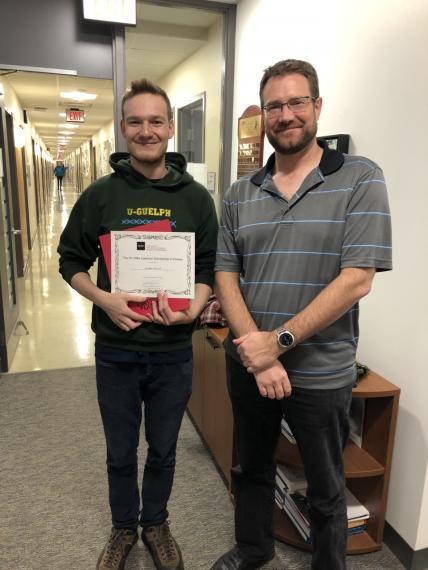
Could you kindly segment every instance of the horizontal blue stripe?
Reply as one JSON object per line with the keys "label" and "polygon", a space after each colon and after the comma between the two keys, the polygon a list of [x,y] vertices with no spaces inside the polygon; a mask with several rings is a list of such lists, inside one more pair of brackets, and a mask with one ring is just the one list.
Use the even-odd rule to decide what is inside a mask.
{"label": "horizontal blue stripe", "polygon": [[372,180],[363,181],[359,182],[356,187],[360,186],[358,185],[366,184],[377,183],[381,183],[384,185],[386,185],[385,180],[381,179],[370,179]]}
{"label": "horizontal blue stripe", "polygon": [[311,255],[332,256],[336,256],[340,257],[341,253],[317,252],[310,251],[288,250],[277,250],[279,251],[260,252],[256,252],[244,254],[236,253],[221,252],[217,251],[217,254],[226,255],[245,257],[256,256],[260,255],[283,254],[300,254]]}
{"label": "horizontal blue stripe", "polygon": [[326,193],[345,192],[349,192],[354,190],[353,186],[349,188],[327,189],[323,190],[316,190],[312,191],[307,194],[308,196],[321,193]]}
{"label": "horizontal blue stripe", "polygon": [[263,281],[250,281],[244,282],[246,281],[241,280],[241,284],[244,285],[253,285],[251,284],[260,285],[281,285],[304,286],[323,287],[327,285],[329,284],[327,283],[315,283],[293,282],[270,281],[265,282]]}
{"label": "horizontal blue stripe", "polygon": [[356,212],[348,213],[347,216],[358,215],[376,215],[388,217],[391,217],[390,213],[380,212],[372,211],[374,212],[369,211],[365,212],[361,211],[362,212]]}
{"label": "horizontal blue stripe", "polygon": [[390,246],[384,246],[372,244],[364,244],[346,245],[345,244],[341,247],[344,248],[359,248],[357,247],[366,248],[375,248],[388,249],[392,250],[392,247]]}
{"label": "horizontal blue stripe", "polygon": [[348,160],[344,162],[343,166],[347,166],[360,163],[370,167],[371,171],[376,170],[376,166],[373,165],[373,164],[363,160]]}
{"label": "horizontal blue stripe", "polygon": [[343,369],[336,370],[332,371],[312,371],[306,370],[290,369],[286,367],[287,372],[291,372],[315,376],[331,375],[343,372],[347,372],[350,371],[355,370],[356,366],[355,363],[353,366]]}
{"label": "horizontal blue stripe", "polygon": [[237,230],[230,230],[236,232],[240,230],[245,228],[263,225],[290,225],[296,223],[328,223],[339,224],[343,224],[346,222],[343,220],[319,220],[313,219],[315,220],[296,220],[273,222],[261,222],[250,224],[240,226]]}
{"label": "horizontal blue stripe", "polygon": [[[277,315],[284,316],[293,316],[297,313],[285,312],[270,311],[254,310],[250,310],[250,313],[255,314]],[[334,341],[330,343],[300,343],[299,346],[302,346],[312,344],[333,344],[343,342],[351,342],[356,340],[360,337],[354,337],[356,338],[342,341]],[[352,309],[348,311],[342,316],[358,311],[358,309]]]}
{"label": "horizontal blue stripe", "polygon": [[353,337],[355,338],[326,342],[319,342],[299,343],[298,347],[299,346],[309,346],[318,345],[316,346],[323,345],[330,345],[346,343],[351,343],[356,344],[359,339],[359,337]]}
{"label": "horizontal blue stripe", "polygon": [[227,202],[229,201],[223,200],[223,202],[224,204],[229,206],[230,205],[236,205],[249,203],[256,202],[268,199],[272,199],[272,196],[270,195],[266,196],[264,196],[260,198],[257,198],[240,201],[233,201]]}
{"label": "horizontal blue stripe", "polygon": [[265,314],[274,315],[289,316],[293,316],[297,313],[282,312],[268,311],[261,311],[251,310],[250,312],[253,314]]}
{"label": "horizontal blue stripe", "polygon": [[325,220],[319,219],[309,219],[307,220],[293,220],[293,223],[330,223],[343,224],[346,222],[343,220],[335,220],[323,219]]}

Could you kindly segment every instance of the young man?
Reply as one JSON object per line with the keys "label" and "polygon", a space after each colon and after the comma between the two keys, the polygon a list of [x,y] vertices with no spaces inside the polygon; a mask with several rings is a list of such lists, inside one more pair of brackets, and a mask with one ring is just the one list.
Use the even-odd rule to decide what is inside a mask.
{"label": "young man", "polygon": [[[186,161],[181,154],[166,152],[168,140],[174,135],[170,100],[162,89],[146,80],[132,82],[131,89],[123,96],[121,129],[130,153],[114,153],[109,160],[114,172],[93,183],[76,202],[59,243],[60,271],[64,279],[79,293],[93,302],[92,328],[96,335],[95,351],[98,398],[106,438],[109,494],[113,528],[96,566],[100,570],[123,569],[128,552],[137,540],[137,526],[142,525],[142,539],[149,549],[157,568],[166,570],[183,569],[183,563],[180,550],[169,530],[167,504],[173,483],[177,438],[183,415],[191,392],[192,370],[192,352],[191,337],[195,321],[211,293],[217,233],[217,221],[212,199],[207,191],[186,172]],[[100,253],[99,236],[114,230],[121,230],[167,218],[175,232],[195,232],[195,297],[186,311],[173,312],[169,307],[166,294],[160,292],[151,317],[140,315],[130,309],[127,302],[145,300],[126,294],[112,294],[104,260],[99,258],[97,284],[92,283],[88,271]],[[144,407],[145,435],[148,447],[142,486],[142,508],[141,512],[137,475],[137,453],[143,403]]]}
{"label": "young man", "polygon": [[308,62],[286,59],[266,69],[261,81],[260,96],[267,136],[275,151],[264,168],[234,183],[224,199],[216,266],[216,291],[232,332],[226,344],[227,369],[234,414],[236,446],[239,465],[233,472],[236,546],[214,563],[213,570],[237,570],[258,568],[274,557],[273,517],[274,506],[275,452],[283,414],[297,440],[308,484],[307,493],[310,503],[313,552],[312,568],[318,570],[343,570],[345,566],[347,523],[342,452],[348,437],[348,417],[352,388],[357,377],[355,360],[358,337],[358,301],[369,292],[375,272],[391,269],[390,217],[384,179],[379,166],[364,157],[349,156],[328,148],[316,139],[317,123],[322,107],[316,71]]}

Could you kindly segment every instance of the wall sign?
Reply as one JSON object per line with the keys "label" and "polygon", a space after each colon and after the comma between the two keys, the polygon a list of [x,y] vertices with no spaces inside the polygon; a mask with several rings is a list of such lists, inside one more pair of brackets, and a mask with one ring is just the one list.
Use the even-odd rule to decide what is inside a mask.
{"label": "wall sign", "polygon": [[344,153],[348,153],[349,149],[349,143],[350,135],[346,134],[338,134],[336,135],[322,136],[317,138],[325,141],[328,147],[334,150],[337,150]]}
{"label": "wall sign", "polygon": [[85,122],[85,117],[84,110],[82,110],[74,108],[69,108],[71,109],[66,109],[66,121],[69,122]]}
{"label": "wall sign", "polygon": [[238,157],[237,176],[239,178],[259,168],[263,165],[263,151],[264,129],[261,108],[255,105],[252,105],[246,109],[238,121]]}
{"label": "wall sign", "polygon": [[136,0],[83,0],[83,11],[84,19],[136,26]]}

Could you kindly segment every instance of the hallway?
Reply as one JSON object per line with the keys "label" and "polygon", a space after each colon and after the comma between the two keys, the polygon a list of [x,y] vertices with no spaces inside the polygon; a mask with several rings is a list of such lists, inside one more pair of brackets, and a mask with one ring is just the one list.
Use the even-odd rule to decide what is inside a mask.
{"label": "hallway", "polygon": [[42,214],[41,221],[24,277],[18,279],[18,285],[20,308],[20,319],[25,325],[17,326],[16,333],[20,335],[18,347],[9,370],[9,373],[86,366],[94,363],[93,352],[94,336],[90,329],[91,303],[71,289],[58,273],[58,255],[56,251],[60,235],[68,219],[69,214],[79,194],[65,177],[64,188],[61,197],[54,186],[45,211]]}

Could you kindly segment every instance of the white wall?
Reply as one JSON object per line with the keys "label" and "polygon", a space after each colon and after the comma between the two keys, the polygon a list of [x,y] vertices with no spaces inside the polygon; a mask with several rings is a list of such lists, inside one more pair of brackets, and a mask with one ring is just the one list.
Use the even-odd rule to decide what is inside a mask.
{"label": "white wall", "polygon": [[[412,548],[417,550],[428,547],[428,441],[428,385],[425,361],[428,344],[427,310],[428,286],[428,232],[425,220],[428,209],[426,170],[428,159],[428,62],[427,58],[428,4],[425,0],[327,0],[307,0],[304,6],[285,0],[241,0],[238,6],[237,21],[234,125],[247,106],[258,103],[258,88],[263,69],[281,59],[294,58],[309,60],[318,71],[324,104],[319,124],[319,135],[348,133],[353,137],[350,152],[368,156],[383,167],[388,185],[394,230],[394,271],[377,275],[372,293],[362,302],[359,359],[402,389],[387,514],[387,520]],[[237,142],[235,138],[233,154],[232,172],[236,173]]]}
{"label": "white wall", "polygon": [[4,89],[4,104],[5,108],[13,117],[14,129],[19,125],[23,128],[25,135],[25,147],[26,167],[27,183],[28,211],[30,226],[30,240],[33,242],[37,232],[36,205],[35,174],[34,170],[31,138],[33,138],[40,148],[45,158],[50,160],[50,156],[47,152],[45,146],[31,122],[24,124],[23,110],[19,100],[11,84],[8,82],[7,77],[1,77],[1,82]]}
{"label": "white wall", "polygon": [[108,162],[110,154],[114,152],[115,147],[114,124],[113,120],[103,126],[92,138],[93,145],[96,149],[96,174],[98,178],[112,172]]}
{"label": "white wall", "polygon": [[207,43],[201,48],[177,67],[170,73],[159,80],[159,84],[167,92],[173,107],[177,108],[187,104],[196,96],[204,92],[206,93],[205,124],[205,161],[208,167],[208,172],[216,172],[216,194],[214,198],[218,198],[218,190],[220,147],[221,93],[221,81],[223,65],[222,38],[223,25],[221,16],[218,20],[210,29]]}

